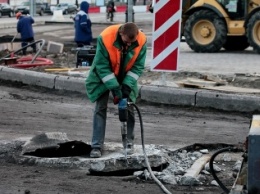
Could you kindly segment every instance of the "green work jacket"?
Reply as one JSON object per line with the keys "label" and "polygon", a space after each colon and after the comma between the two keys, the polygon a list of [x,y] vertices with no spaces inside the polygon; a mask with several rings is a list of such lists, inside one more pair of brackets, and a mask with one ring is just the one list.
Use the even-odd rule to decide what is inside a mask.
{"label": "green work jacket", "polygon": [[[102,32],[97,39],[97,44],[96,53],[88,76],[86,80],[86,89],[87,95],[91,102],[95,102],[99,97],[107,91],[110,90],[110,91],[119,87],[121,87],[117,80],[115,74],[112,69],[112,66],[108,50],[105,46],[104,42],[106,38],[102,37]],[[131,69],[125,72],[125,76],[122,83],[127,85],[131,88],[131,92],[129,97],[131,101],[135,102],[138,95],[137,79],[141,76],[145,66],[146,52],[147,48],[146,43],[146,37],[144,45],[139,45],[138,41],[134,42],[127,50],[126,58],[124,62],[124,67],[126,67],[128,63],[131,59],[133,57],[134,53],[136,47],[142,47]],[[118,32],[114,34],[112,32],[110,36],[115,36],[113,46],[120,50],[122,46],[120,43],[120,36]]]}

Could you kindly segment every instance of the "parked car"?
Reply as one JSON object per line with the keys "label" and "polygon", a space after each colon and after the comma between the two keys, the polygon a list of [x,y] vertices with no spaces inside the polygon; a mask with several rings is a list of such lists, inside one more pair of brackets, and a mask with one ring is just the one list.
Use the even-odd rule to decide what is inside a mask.
{"label": "parked car", "polygon": [[53,9],[53,11],[56,10],[62,10],[62,11],[64,15],[72,13],[72,14],[77,12],[77,6],[73,4],[63,3],[59,3],[61,4],[57,4]]}
{"label": "parked car", "polygon": [[[23,3],[15,8],[15,13],[19,12],[23,12],[25,11],[29,13],[30,14],[31,14],[30,11],[30,2],[23,2]],[[36,2],[35,6],[36,8],[36,14],[39,14],[41,17],[44,13],[44,4],[39,2]]]}
{"label": "parked car", "polygon": [[5,3],[0,3],[0,17],[5,16],[13,17],[14,15],[14,10],[13,9],[9,4]]}
{"label": "parked car", "polygon": [[48,3],[44,3],[44,13],[49,14],[53,14],[53,10],[56,5],[52,5]]}

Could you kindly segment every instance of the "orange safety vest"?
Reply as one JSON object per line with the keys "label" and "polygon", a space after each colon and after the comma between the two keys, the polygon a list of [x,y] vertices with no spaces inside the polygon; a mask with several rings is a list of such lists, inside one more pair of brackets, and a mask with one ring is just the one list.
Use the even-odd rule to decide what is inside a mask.
{"label": "orange safety vest", "polygon": [[[101,34],[103,42],[109,54],[111,63],[112,65],[112,69],[115,75],[117,76],[119,72],[120,64],[121,50],[118,48],[114,46],[114,41],[115,43],[117,37],[118,31],[121,25],[113,25],[104,30]],[[134,64],[134,63],[140,52],[143,46],[146,42],[146,38],[143,32],[140,31],[138,34],[137,38],[138,46],[134,48],[134,53],[133,57],[129,61],[127,65],[125,70],[126,72],[130,70]]]}

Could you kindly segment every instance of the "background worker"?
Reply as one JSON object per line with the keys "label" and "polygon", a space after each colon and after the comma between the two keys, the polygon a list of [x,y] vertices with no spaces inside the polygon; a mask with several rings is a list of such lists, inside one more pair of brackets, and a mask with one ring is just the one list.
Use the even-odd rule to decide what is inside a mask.
{"label": "background worker", "polygon": [[110,18],[110,20],[112,23],[113,21],[115,9],[115,5],[113,0],[109,0],[106,7],[107,19],[108,22]]}
{"label": "background worker", "polygon": [[[22,40],[21,46],[24,47],[28,45],[28,43],[30,43],[34,42],[34,33],[32,25],[34,23],[34,19],[31,17],[27,11],[23,11],[25,12],[18,12],[16,15],[17,20],[18,18],[17,28],[17,32],[20,33],[21,37],[21,42]],[[34,44],[31,46],[33,50],[36,54],[36,44]],[[22,50],[23,54],[23,55],[27,55],[26,54],[27,47]]]}
{"label": "background worker", "polygon": [[82,47],[85,45],[90,45],[92,40],[92,31],[91,26],[92,24],[88,13],[89,7],[89,3],[85,1],[82,1],[80,5],[80,10],[76,15],[74,19],[75,33],[75,37],[74,39],[77,44],[78,47]]}
{"label": "background worker", "polygon": [[[145,66],[146,50],[147,49],[146,42],[146,37],[143,32],[139,31],[138,27],[133,23],[128,23],[121,25],[112,25],[108,27],[98,36],[96,54],[88,77],[86,80],[86,86],[87,94],[92,103],[96,101],[93,119],[92,150],[89,157],[96,158],[101,157],[105,134],[107,110],[107,105],[110,91],[112,92],[114,104],[118,104],[120,99],[126,98],[130,101],[135,102],[138,95],[137,81],[143,71]],[[133,151],[134,141],[134,129],[135,121],[133,107],[128,111],[127,132],[128,143],[127,148],[129,151]]]}

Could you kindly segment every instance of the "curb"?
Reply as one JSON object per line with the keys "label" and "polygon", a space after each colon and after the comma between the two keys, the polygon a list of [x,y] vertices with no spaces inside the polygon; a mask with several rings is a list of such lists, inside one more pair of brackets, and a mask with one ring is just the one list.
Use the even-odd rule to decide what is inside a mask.
{"label": "curb", "polygon": [[230,93],[218,91],[214,91],[198,89],[191,89],[177,88],[161,86],[142,86],[140,93],[141,99],[150,102],[162,104],[184,106],[190,106],[200,108],[211,108],[219,110],[228,111],[245,112],[249,112],[260,111],[260,97],[255,95],[244,94]]}
{"label": "curb", "polygon": [[[207,108],[211,108],[219,110],[227,111],[246,112],[251,112],[260,111],[260,97],[255,95],[222,92],[218,91],[214,91],[195,89],[190,89],[178,88],[163,86],[148,86],[144,85],[139,88],[140,99],[148,102],[169,105],[186,106],[190,107]],[[53,89],[70,91],[74,92],[78,92],[82,94],[86,94],[85,87],[85,78],[67,76],[51,74],[20,69],[9,68],[4,66],[0,66],[0,80],[15,82],[20,82],[24,84],[43,87]]]}

